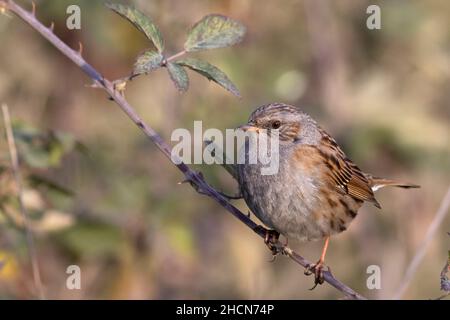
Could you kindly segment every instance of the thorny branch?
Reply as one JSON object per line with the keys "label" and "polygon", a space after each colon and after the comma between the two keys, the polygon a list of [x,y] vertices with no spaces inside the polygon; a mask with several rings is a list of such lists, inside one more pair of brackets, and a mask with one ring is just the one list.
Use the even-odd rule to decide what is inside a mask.
{"label": "thorny branch", "polygon": [[[185,176],[185,181],[190,183],[194,187],[196,191],[213,199],[238,219],[262,238],[266,237],[266,229],[252,221],[249,217],[234,206],[225,197],[206,182],[201,173],[193,171],[180,159],[171,155],[171,148],[156,131],[144,122],[126,100],[115,88],[114,83],[106,79],[88,63],[84,60],[80,53],[70,48],[53,33],[53,28],[48,28],[36,19],[34,12],[28,12],[11,0],[0,0],[0,5],[11,11],[37,31],[67,57],[79,67],[93,80],[96,87],[102,88],[121,109],[144,133],[160,150]],[[367,299],[337,279],[328,271],[324,271],[324,280],[341,292],[348,298],[353,299],[365,300]],[[278,248],[280,252],[288,256],[294,261],[306,269],[312,263],[296,253],[286,245],[278,241],[274,245]]]}

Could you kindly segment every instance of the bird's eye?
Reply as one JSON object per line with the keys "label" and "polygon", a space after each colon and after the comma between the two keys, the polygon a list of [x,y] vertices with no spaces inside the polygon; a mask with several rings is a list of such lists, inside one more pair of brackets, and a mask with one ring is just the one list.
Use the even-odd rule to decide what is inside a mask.
{"label": "bird's eye", "polygon": [[281,122],[277,120],[273,121],[271,124],[271,128],[274,129],[279,129],[281,125]]}

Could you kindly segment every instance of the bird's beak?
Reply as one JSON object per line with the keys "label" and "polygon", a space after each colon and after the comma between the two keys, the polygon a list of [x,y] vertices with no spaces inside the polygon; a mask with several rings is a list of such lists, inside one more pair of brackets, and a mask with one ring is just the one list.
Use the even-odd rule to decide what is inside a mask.
{"label": "bird's beak", "polygon": [[258,127],[247,124],[241,126],[240,125],[237,129],[241,130],[245,132],[249,131],[253,131],[257,133],[259,133],[259,129]]}

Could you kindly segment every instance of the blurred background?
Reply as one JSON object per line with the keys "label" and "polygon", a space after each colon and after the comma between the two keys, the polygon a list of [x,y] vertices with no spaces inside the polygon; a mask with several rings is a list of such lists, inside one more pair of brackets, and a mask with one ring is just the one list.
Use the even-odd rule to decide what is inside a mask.
{"label": "blurred background", "polygon": [[[164,36],[168,53],[175,53],[181,50],[189,27],[208,13],[221,13],[243,22],[249,28],[245,40],[237,46],[191,54],[209,61],[225,71],[241,91],[242,99],[237,99],[215,84],[190,71],[191,87],[186,94],[179,94],[163,69],[129,83],[125,96],[142,117],[168,141],[174,128],[193,129],[193,120],[203,120],[203,128],[233,128],[245,122],[255,106],[275,101],[297,105],[310,114],[341,144],[347,155],[367,173],[419,183],[423,188],[417,190],[383,189],[377,196],[383,210],[366,204],[348,230],[332,239],[326,260],[337,278],[369,298],[388,299],[394,295],[450,183],[450,1],[265,1],[176,1],[129,1],[154,19]],[[10,13],[0,16],[0,102],[8,104],[12,116],[24,184],[24,201],[31,221],[46,297],[54,299],[219,299],[223,298],[284,299],[342,299],[342,294],[326,284],[309,291],[314,279],[304,276],[300,267],[283,256],[270,264],[271,255],[261,240],[212,200],[198,194],[187,185],[177,185],[183,177],[156,148],[101,90],[88,88],[90,81],[80,70],[26,24]],[[37,17],[47,26],[54,20],[56,35],[75,49],[80,41],[84,44],[83,57],[109,79],[117,79],[130,73],[135,57],[150,44],[132,25],[103,6],[103,1],[36,1]],[[0,298],[36,298],[22,221],[17,206],[17,192],[12,175],[2,121],[0,150]],[[403,298],[427,299],[439,296],[439,276],[450,248],[450,217],[446,217]],[[221,166],[193,166],[202,171],[208,181],[219,189],[231,194],[237,191],[237,185]],[[322,242],[296,243],[289,244],[312,262],[319,258]],[[66,8],[73,3],[81,7],[81,30],[67,30],[66,25]],[[366,28],[367,6],[377,3],[381,9],[381,30],[370,30]],[[369,290],[366,285],[368,265],[378,265],[381,269],[381,290]],[[78,265],[81,269],[81,290],[67,290],[68,265]],[[248,209],[242,199],[235,204],[246,213]],[[19,1],[25,8],[32,8],[28,1]]]}

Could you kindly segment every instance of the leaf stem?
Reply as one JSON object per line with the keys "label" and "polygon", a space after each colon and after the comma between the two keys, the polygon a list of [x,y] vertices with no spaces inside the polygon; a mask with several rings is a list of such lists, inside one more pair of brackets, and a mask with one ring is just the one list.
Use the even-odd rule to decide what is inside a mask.
{"label": "leaf stem", "polygon": [[186,54],[188,52],[185,50],[183,50],[165,59],[165,63],[170,62]]}
{"label": "leaf stem", "polygon": [[[185,50],[183,50],[163,60],[161,64],[161,67],[165,66],[167,63],[172,61],[186,54],[188,52]],[[116,83],[120,83],[124,81],[128,82],[141,75],[143,74],[141,73],[134,74],[134,73],[130,75],[125,77],[120,78],[111,82]]]}

